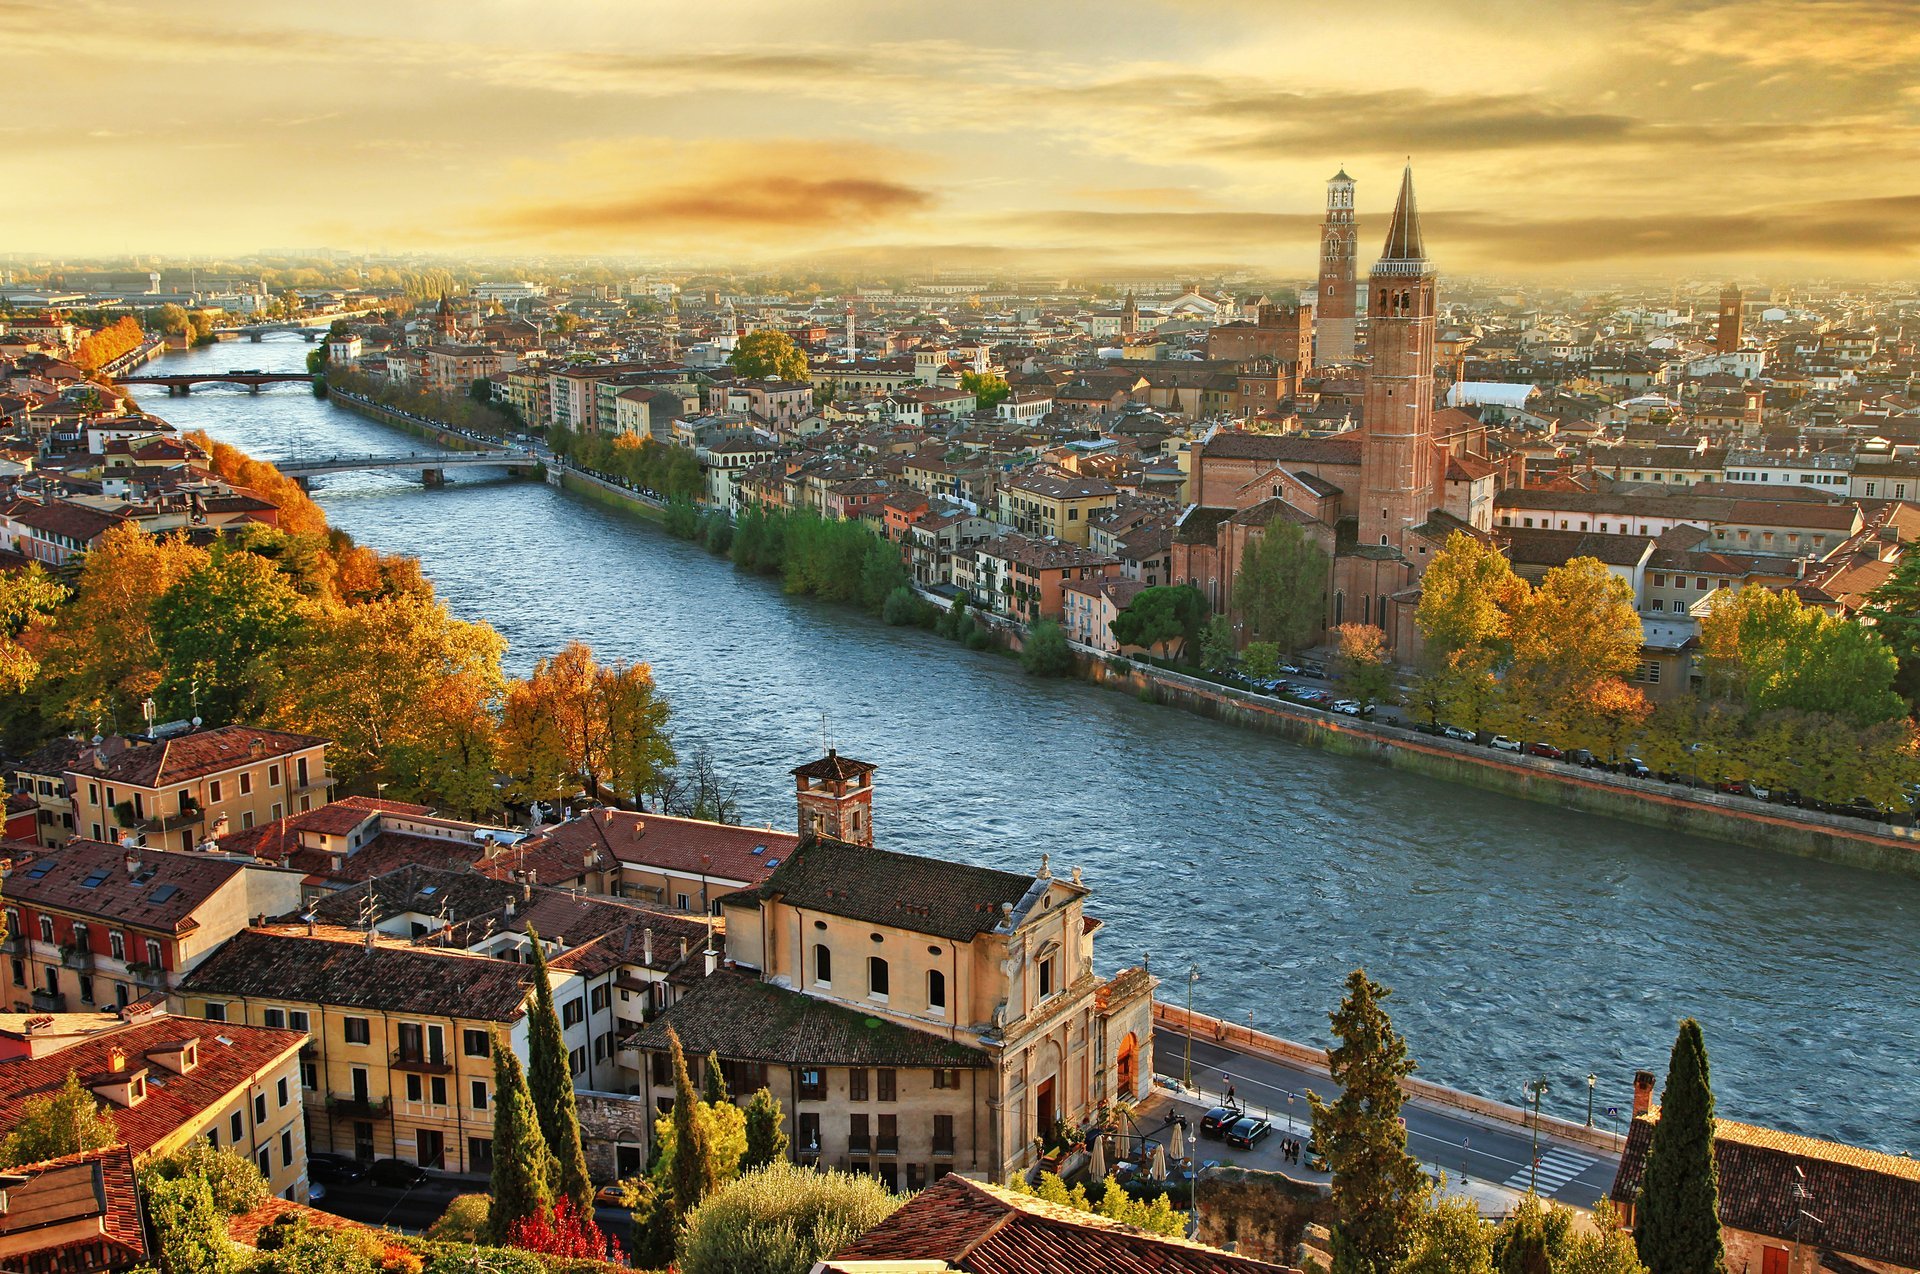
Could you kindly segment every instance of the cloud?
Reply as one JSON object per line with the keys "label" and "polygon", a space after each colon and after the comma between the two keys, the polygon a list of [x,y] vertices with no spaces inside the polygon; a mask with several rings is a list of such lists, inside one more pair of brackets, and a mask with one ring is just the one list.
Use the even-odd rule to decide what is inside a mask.
{"label": "cloud", "polygon": [[817,179],[782,174],[764,173],[651,191],[608,201],[544,203],[512,210],[501,218],[501,225],[516,232],[539,235],[624,235],[713,231],[716,235],[757,229],[807,230],[861,223],[930,207],[935,202],[931,192],[892,181],[852,177]]}

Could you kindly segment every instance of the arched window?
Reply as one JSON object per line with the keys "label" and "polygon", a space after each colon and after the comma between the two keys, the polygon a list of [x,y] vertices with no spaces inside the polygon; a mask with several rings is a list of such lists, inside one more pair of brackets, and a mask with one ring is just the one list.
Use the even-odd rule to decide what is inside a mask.
{"label": "arched window", "polygon": [[816,985],[831,986],[831,955],[829,947],[822,943],[814,946],[814,980]]}
{"label": "arched window", "polygon": [[889,976],[888,963],[884,957],[873,956],[868,959],[869,971],[869,994],[871,998],[885,999],[889,989]]}
{"label": "arched window", "polygon": [[938,970],[931,970],[928,974],[928,988],[927,995],[929,1010],[944,1013],[946,1006],[946,982],[944,973]]}
{"label": "arched window", "polygon": [[39,928],[42,941],[48,943],[54,942],[54,925],[52,919],[44,915],[39,918]]}
{"label": "arched window", "polygon": [[1138,1080],[1138,1041],[1135,1033],[1129,1032],[1121,1039],[1116,1058],[1116,1097],[1122,1100],[1131,1100],[1136,1096]]}

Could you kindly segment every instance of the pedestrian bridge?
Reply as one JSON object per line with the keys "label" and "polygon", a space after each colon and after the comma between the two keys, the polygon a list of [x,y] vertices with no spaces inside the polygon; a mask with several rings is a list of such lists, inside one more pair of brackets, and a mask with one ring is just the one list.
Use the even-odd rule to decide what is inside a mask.
{"label": "pedestrian bridge", "polygon": [[314,477],[333,473],[394,470],[419,472],[427,486],[442,485],[448,469],[490,467],[517,470],[530,469],[539,463],[538,457],[529,450],[501,448],[484,450],[413,452],[402,455],[352,454],[295,458],[274,462],[278,469],[304,486]]}
{"label": "pedestrian bridge", "polygon": [[205,371],[207,372],[126,376],[118,379],[118,385],[162,385],[168,389],[169,395],[190,393],[193,386],[204,384],[227,384],[243,387],[256,394],[264,386],[283,383],[311,383],[313,378],[308,372],[230,371]]}

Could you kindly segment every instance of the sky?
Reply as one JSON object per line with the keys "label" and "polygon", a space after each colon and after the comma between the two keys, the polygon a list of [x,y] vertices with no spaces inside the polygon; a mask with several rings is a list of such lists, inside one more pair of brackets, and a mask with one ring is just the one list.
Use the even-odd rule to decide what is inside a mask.
{"label": "sky", "polygon": [[667,263],[1164,271],[1220,265],[1309,274],[1327,178],[1342,166],[1358,180],[1362,269],[1376,252],[1402,163],[1413,161],[1429,250],[1441,268],[1506,277],[1749,273],[1870,279],[1920,276],[1920,0],[1106,0],[977,0],[945,5],[857,0],[538,0],[270,0],[0,0],[0,157],[11,191],[0,203],[0,254],[235,254],[289,246],[468,256],[584,255]]}

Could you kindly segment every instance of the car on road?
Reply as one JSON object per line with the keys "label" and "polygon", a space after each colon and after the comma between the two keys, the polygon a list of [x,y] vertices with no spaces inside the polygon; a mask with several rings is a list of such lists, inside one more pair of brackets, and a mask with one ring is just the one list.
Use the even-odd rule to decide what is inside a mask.
{"label": "car on road", "polygon": [[1209,1109],[1202,1116],[1198,1127],[1202,1135],[1213,1137],[1222,1137],[1227,1128],[1244,1117],[1245,1112],[1234,1106],[1220,1106]]}
{"label": "car on road", "polygon": [[1441,725],[1440,732],[1446,738],[1458,741],[1471,743],[1476,741],[1476,735],[1474,731],[1451,724]]}
{"label": "car on road", "polygon": [[1601,763],[1592,751],[1584,748],[1577,748],[1566,751],[1563,759],[1569,763],[1588,768],[1599,767]]}
{"label": "car on road", "polygon": [[368,1170],[368,1179],[375,1185],[389,1188],[410,1189],[423,1185],[430,1180],[430,1174],[418,1165],[395,1158],[385,1158],[374,1161]]}
{"label": "car on road", "polygon": [[1619,763],[1618,769],[1621,774],[1632,777],[1643,779],[1651,778],[1653,774],[1652,770],[1642,759],[1635,757],[1628,757]]}
{"label": "car on road", "polygon": [[1315,688],[1304,688],[1297,692],[1296,696],[1301,702],[1317,706],[1323,706],[1331,703],[1331,697],[1326,691]]}
{"label": "car on road", "polygon": [[1531,755],[1547,759],[1562,760],[1566,758],[1566,754],[1557,746],[1544,742],[1533,742],[1527,746],[1527,752]]}
{"label": "car on road", "polygon": [[1523,745],[1517,740],[1503,734],[1496,734],[1489,741],[1489,745],[1494,749],[1517,754],[1523,752]]}
{"label": "car on road", "polygon": [[1324,679],[1327,675],[1327,670],[1324,665],[1315,662],[1301,661],[1298,665],[1298,670],[1301,674],[1312,677]]}
{"label": "car on road", "polygon": [[323,1201],[327,1196],[326,1186],[318,1181],[310,1180],[308,1188],[308,1204],[317,1204]]}
{"label": "car on road", "polygon": [[1271,1132],[1271,1124],[1266,1118],[1247,1114],[1227,1127],[1223,1134],[1225,1139],[1229,1144],[1245,1149],[1251,1149],[1263,1138]]}
{"label": "car on road", "polygon": [[627,1208],[627,1191],[620,1183],[612,1183],[601,1187],[596,1191],[595,1198],[596,1206],[610,1208]]}
{"label": "car on road", "polygon": [[1317,1135],[1310,1132],[1305,1148],[1304,1157],[1305,1166],[1311,1170],[1321,1172],[1331,1171],[1322,1146],[1317,1140]]}
{"label": "car on road", "polygon": [[309,1176],[312,1181],[337,1183],[358,1181],[366,1175],[367,1163],[347,1155],[326,1152],[309,1153]]}
{"label": "car on road", "polygon": [[1373,711],[1372,704],[1349,699],[1336,700],[1331,706],[1334,712],[1355,717],[1371,715]]}

